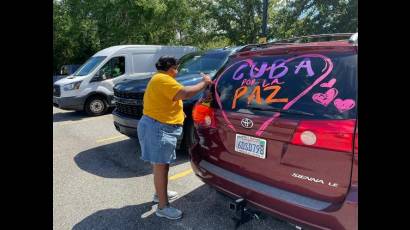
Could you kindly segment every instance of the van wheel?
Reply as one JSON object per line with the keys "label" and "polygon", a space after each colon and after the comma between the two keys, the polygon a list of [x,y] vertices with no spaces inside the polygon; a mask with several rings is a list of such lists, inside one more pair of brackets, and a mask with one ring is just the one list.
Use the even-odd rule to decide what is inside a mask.
{"label": "van wheel", "polygon": [[108,104],[106,100],[103,97],[99,96],[93,96],[88,99],[87,100],[85,104],[85,109],[86,113],[90,116],[97,116],[102,115],[106,113],[108,108]]}

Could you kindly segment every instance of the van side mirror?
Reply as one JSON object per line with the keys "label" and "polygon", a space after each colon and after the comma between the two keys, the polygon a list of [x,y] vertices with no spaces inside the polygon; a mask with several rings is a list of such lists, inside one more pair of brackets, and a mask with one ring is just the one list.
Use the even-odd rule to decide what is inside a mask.
{"label": "van side mirror", "polygon": [[94,76],[90,82],[104,81],[105,80],[111,78],[106,71],[103,70],[105,69],[100,69]]}
{"label": "van side mirror", "polygon": [[91,80],[90,82],[95,82],[102,81],[104,80],[102,71],[98,71]]}
{"label": "van side mirror", "polygon": [[97,82],[102,81],[102,78],[96,75],[91,79],[90,83],[91,82]]}

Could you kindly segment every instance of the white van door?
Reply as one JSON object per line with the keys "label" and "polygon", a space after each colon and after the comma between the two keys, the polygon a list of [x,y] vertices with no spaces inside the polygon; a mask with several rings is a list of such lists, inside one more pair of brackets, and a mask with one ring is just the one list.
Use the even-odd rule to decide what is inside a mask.
{"label": "white van door", "polygon": [[113,95],[113,89],[114,85],[118,83],[124,79],[129,71],[130,66],[128,62],[129,62],[129,58],[127,54],[122,54],[124,55],[117,55],[110,58],[100,69],[96,74],[100,81],[99,87],[103,87]]}

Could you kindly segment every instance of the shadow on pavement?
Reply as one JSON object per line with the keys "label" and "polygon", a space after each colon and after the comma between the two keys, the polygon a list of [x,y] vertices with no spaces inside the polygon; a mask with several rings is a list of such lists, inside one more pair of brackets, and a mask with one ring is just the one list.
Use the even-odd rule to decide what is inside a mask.
{"label": "shadow on pavement", "polygon": [[[227,226],[223,222],[228,221],[221,218],[218,220],[211,220],[210,217],[216,211],[209,207],[215,205],[214,201],[210,202],[209,201],[214,195],[214,191],[207,186],[204,185],[172,202],[172,205],[180,209],[184,212],[183,218],[179,220],[169,220],[164,218],[160,218],[155,215],[156,205],[151,202],[135,205],[127,206],[117,209],[107,209],[99,211],[87,217],[73,227],[73,230],[97,229],[172,229],[215,229],[215,227],[210,227],[209,223],[214,223],[210,226],[219,226],[218,229],[227,229],[222,226]],[[198,210],[194,212],[187,212],[188,208],[192,210]],[[207,203],[207,207],[202,207],[202,203]]]}
{"label": "shadow on pavement", "polygon": [[[61,112],[53,113],[53,122],[75,121],[77,121],[81,120],[85,118],[91,118],[91,116],[87,115],[85,111],[69,111],[65,112]],[[111,114],[114,109],[113,107],[112,107],[108,109],[106,114],[102,115],[103,116],[109,114]]]}
{"label": "shadow on pavement", "polygon": [[[127,178],[143,176],[152,173],[152,169],[151,164],[140,159],[140,147],[137,139],[128,139],[126,140],[120,141],[90,149],[79,153],[73,158],[79,168],[90,173],[101,177],[110,178]],[[171,167],[189,161],[188,155],[177,150],[177,161],[171,165]]]}
{"label": "shadow on pavement", "polygon": [[69,112],[64,112],[54,113],[53,116],[53,122],[57,122],[72,121],[77,121],[90,117],[83,111],[73,111]]}
{"label": "shadow on pavement", "polygon": [[[150,202],[134,205],[127,206],[117,209],[109,209],[101,210],[85,218],[74,226],[72,230],[78,230],[93,229],[97,230],[102,229],[116,229],[120,230],[137,229],[198,229],[202,230],[213,229],[234,229],[233,214],[228,208],[228,201],[225,196],[222,196],[213,189],[207,185],[203,185],[189,193],[172,202],[172,206],[182,210],[184,212],[182,220],[169,220],[164,218],[160,218],[155,215],[156,205]],[[287,223],[279,221],[266,215],[265,218],[261,220],[254,219],[238,228],[239,229],[263,229],[288,230],[293,229]]]}

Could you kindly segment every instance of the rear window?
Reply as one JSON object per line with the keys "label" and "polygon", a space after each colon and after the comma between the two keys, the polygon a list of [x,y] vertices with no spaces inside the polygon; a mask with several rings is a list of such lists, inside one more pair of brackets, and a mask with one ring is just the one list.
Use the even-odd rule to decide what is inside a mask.
{"label": "rear window", "polygon": [[281,112],[282,116],[303,116],[308,119],[349,119],[356,118],[357,108],[357,55],[351,52],[339,53],[316,53],[296,55],[276,56],[257,56],[245,59],[235,59],[230,61],[218,77],[216,83],[217,91],[213,106],[220,107],[224,110],[250,114],[271,116],[273,112]]}

